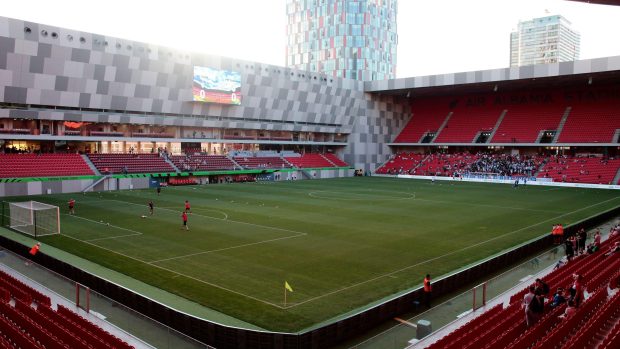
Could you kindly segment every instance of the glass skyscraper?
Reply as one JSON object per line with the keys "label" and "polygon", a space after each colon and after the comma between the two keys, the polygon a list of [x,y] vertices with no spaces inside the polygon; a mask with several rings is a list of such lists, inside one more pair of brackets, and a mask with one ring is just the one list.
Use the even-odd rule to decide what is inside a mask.
{"label": "glass skyscraper", "polygon": [[332,76],[368,81],[395,78],[396,71],[397,41],[398,43],[396,18],[397,14],[397,0],[287,0],[286,6],[287,20],[286,30],[287,34],[286,65],[293,68],[322,73]]}
{"label": "glass skyscraper", "polygon": [[580,34],[571,28],[571,23],[561,15],[552,15],[519,22],[517,30],[511,33],[510,60],[510,66],[520,66],[538,64],[545,64],[578,60],[580,52]]}

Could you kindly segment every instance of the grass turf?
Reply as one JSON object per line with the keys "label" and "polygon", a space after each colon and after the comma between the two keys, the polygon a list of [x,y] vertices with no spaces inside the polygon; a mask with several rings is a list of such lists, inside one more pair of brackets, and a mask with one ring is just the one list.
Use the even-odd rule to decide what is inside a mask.
{"label": "grass turf", "polygon": [[[420,284],[426,272],[439,276],[546,233],[554,222],[568,224],[620,205],[620,196],[616,191],[604,190],[528,186],[514,189],[509,185],[439,182],[382,178],[349,178],[326,180],[165,188],[159,196],[152,190],[56,195],[27,198],[60,206],[62,235],[43,237],[41,241],[214,309],[267,329],[281,331],[298,331]],[[181,212],[185,199],[190,201],[193,213],[189,217],[190,231],[182,230]],[[70,197],[76,198],[76,216],[67,215],[67,202]],[[284,281],[294,288],[284,305]],[[155,215],[149,216],[147,204],[150,199],[155,203]],[[10,202],[26,198],[10,198]]]}

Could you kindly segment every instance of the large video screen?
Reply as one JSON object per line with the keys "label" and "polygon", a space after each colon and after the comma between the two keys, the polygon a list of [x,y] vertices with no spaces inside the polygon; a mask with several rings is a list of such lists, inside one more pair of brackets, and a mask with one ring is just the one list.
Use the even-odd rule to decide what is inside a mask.
{"label": "large video screen", "polygon": [[238,72],[215,69],[207,67],[194,66],[193,89],[193,101],[212,103],[241,105],[241,74]]}

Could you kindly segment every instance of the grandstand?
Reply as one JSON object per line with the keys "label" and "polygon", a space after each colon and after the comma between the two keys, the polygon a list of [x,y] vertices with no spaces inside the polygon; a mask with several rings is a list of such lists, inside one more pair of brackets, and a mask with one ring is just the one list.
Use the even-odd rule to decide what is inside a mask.
{"label": "grandstand", "polygon": [[[140,339],[113,329],[118,313],[107,308],[110,327],[100,328],[97,315],[72,304],[73,295],[84,297],[85,288],[106,296],[105,302],[162,322],[161,332],[176,331],[217,348],[256,347],[295,348],[330,347],[363,335],[403,314],[419,313],[420,286],[416,279],[429,262],[453,256],[448,262],[427,265],[438,269],[437,297],[486,279],[523,258],[551,248],[547,227],[559,220],[587,228],[619,216],[616,191],[620,188],[620,56],[549,65],[510,68],[361,83],[316,73],[229,58],[193,53],[150,44],[25,21],[0,17],[0,76],[13,77],[0,80],[0,197],[10,201],[32,196],[64,208],[68,199],[78,198],[77,215],[61,214],[62,235],[44,238],[51,248],[34,257],[27,253],[32,240],[5,229],[9,215],[2,204],[1,247],[57,274],[52,278],[69,277],[70,289],[61,298],[39,285],[24,282],[30,275],[0,276],[0,347],[127,347],[143,345]],[[604,256],[605,250],[619,238],[609,238],[599,252],[579,258],[544,277],[552,287],[568,286],[573,272],[587,279],[588,298],[569,322],[557,319],[564,307],[548,310],[536,326],[526,329],[519,303],[525,293],[520,288],[504,303],[478,309],[463,327],[436,333],[416,346],[441,347],[541,347],[551,337],[558,347],[618,347],[618,255]],[[194,68],[203,66],[240,73],[244,95],[239,104],[205,103],[192,99]],[[190,230],[179,236],[180,202],[191,198]],[[516,191],[501,184],[524,181],[533,187]],[[144,208],[153,200],[157,214],[152,219]],[[137,337],[149,331],[132,327]],[[380,177],[352,179],[353,174]],[[229,95],[216,94],[221,103]]]}

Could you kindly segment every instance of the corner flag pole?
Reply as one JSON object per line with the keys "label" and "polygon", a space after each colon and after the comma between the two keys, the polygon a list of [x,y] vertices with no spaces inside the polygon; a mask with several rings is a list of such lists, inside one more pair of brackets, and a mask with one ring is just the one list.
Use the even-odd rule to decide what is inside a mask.
{"label": "corner flag pole", "polygon": [[286,308],[287,298],[287,290],[291,292],[293,292],[293,290],[291,286],[289,285],[287,281],[285,281],[284,284],[284,305]]}

